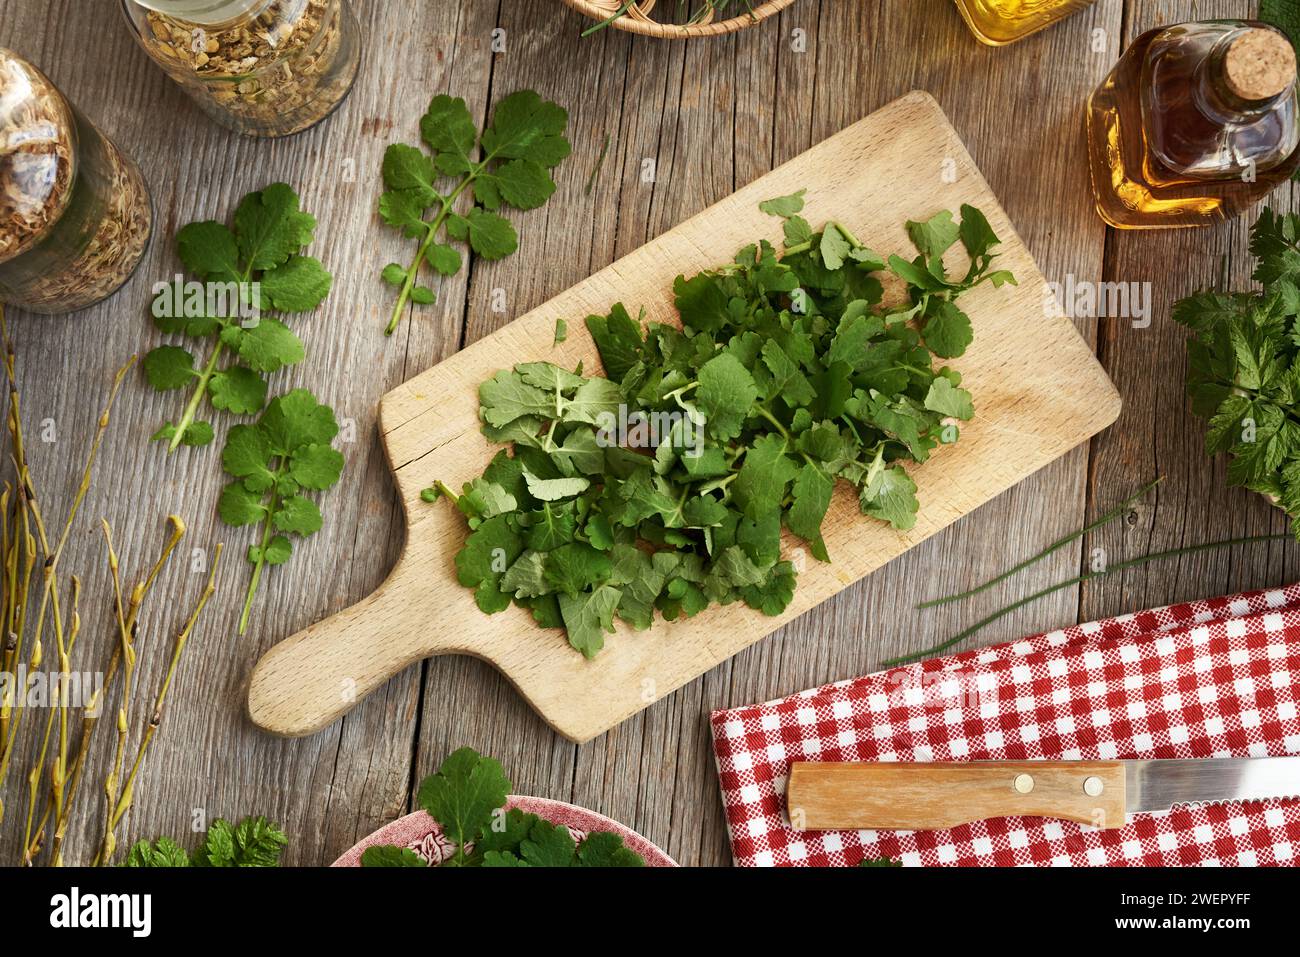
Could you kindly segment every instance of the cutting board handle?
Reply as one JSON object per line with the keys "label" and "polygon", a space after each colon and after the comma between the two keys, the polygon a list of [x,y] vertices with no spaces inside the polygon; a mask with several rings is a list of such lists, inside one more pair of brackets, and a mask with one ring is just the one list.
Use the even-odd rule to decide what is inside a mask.
{"label": "cutting board handle", "polygon": [[262,729],[281,736],[302,736],[317,732],[347,713],[357,702],[410,664],[430,656],[453,651],[434,626],[446,604],[435,581],[420,587],[401,572],[400,565],[381,587],[362,601],[281,641],[261,658],[251,676],[248,697],[249,716]]}
{"label": "cutting board handle", "polygon": [[915,763],[827,763],[797,762],[792,764],[787,789],[787,810],[795,830],[884,829],[913,830],[942,829],[986,819],[1010,816],[1042,816],[1108,828],[1120,828],[1126,823],[1125,769],[1119,761],[1031,761],[1023,762]]}

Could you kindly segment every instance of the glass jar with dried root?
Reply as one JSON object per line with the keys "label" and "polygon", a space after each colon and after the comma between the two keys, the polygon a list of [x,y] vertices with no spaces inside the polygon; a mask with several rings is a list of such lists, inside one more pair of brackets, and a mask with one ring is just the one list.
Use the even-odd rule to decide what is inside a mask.
{"label": "glass jar with dried root", "polygon": [[51,314],[76,311],[100,301],[119,289],[132,275],[147,246],[153,221],[150,197],[138,167],[70,104],[43,73],[12,51],[0,47],[0,301],[35,312]]}
{"label": "glass jar with dried root", "polygon": [[263,137],[287,136],[306,130],[328,117],[345,99],[357,75],[361,55],[360,28],[346,0],[120,0],[140,46],[218,122],[240,133]]}

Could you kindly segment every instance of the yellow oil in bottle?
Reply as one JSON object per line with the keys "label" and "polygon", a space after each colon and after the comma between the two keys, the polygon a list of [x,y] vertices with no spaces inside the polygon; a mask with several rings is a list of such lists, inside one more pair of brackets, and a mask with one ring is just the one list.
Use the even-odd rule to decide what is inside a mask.
{"label": "yellow oil in bottle", "polygon": [[1023,38],[1046,27],[1095,2],[1095,0],[955,0],[956,5],[969,26],[979,40],[990,45],[1004,45]]}
{"label": "yellow oil in bottle", "polygon": [[1108,225],[1129,229],[1208,225],[1237,216],[1260,200],[1300,168],[1300,110],[1298,106],[1295,51],[1286,37],[1272,27],[1253,21],[1209,21],[1155,29],[1137,38],[1089,100],[1087,115],[1088,154],[1097,209]]}

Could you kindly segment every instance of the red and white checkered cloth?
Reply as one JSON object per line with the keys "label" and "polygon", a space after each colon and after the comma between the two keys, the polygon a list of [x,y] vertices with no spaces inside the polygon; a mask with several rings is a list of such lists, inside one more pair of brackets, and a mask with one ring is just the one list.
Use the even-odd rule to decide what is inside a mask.
{"label": "red and white checkered cloth", "polygon": [[951,761],[1057,759],[1193,758],[1300,754],[1300,585],[1151,610],[855,678],[762,704],[712,713],[710,724],[734,857],[739,866],[853,866],[863,859],[891,858],[909,865],[1300,865],[1300,800],[1194,806],[1131,816],[1126,828],[1105,830],[1044,818],[1002,818],[936,831],[793,831],[785,821],[784,792],[790,764],[794,761]]}

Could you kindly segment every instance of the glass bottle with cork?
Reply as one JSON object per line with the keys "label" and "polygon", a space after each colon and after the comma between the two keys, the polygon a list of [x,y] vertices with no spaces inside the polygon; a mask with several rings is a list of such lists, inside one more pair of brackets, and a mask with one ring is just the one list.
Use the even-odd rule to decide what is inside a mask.
{"label": "glass bottle with cork", "polygon": [[979,40],[993,46],[1005,45],[1024,38],[1045,28],[1092,4],[1096,0],[955,0],[958,9],[972,31]]}
{"label": "glass bottle with cork", "polygon": [[111,295],[131,277],[147,248],[152,226],[152,206],[146,185],[138,166],[76,109],[41,71],[15,52],[0,47],[0,301],[37,313],[56,314],[81,310]]}
{"label": "glass bottle with cork", "polygon": [[281,137],[301,132],[324,120],[342,103],[356,79],[361,55],[360,29],[346,0],[121,0],[122,8],[141,46],[214,120],[242,134],[263,137]]}
{"label": "glass bottle with cork", "polygon": [[1137,38],[1089,100],[1087,115],[1088,154],[1097,210],[1107,223],[1118,228],[1158,228],[1208,225],[1240,215],[1300,169],[1300,112],[1298,108],[1296,52],[1288,38],[1277,29],[1258,21],[1223,20],[1187,23],[1152,30]]}

